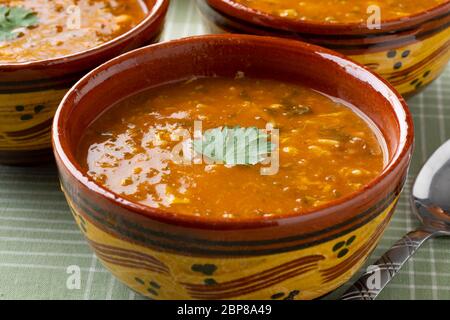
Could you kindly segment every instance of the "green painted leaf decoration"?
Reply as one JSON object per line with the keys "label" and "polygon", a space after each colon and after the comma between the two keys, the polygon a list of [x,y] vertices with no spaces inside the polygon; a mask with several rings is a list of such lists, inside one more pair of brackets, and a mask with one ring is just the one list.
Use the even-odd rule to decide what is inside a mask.
{"label": "green painted leaf decoration", "polygon": [[0,6],[0,41],[5,41],[12,40],[18,37],[19,34],[18,29],[23,28],[27,28],[38,25],[38,18],[36,13],[28,9],[22,7],[18,7]]}
{"label": "green painted leaf decoration", "polygon": [[264,131],[254,127],[245,128],[237,126],[238,127],[220,127],[208,130],[203,134],[202,139],[195,139],[193,143],[194,149],[197,153],[204,155],[215,163],[230,165],[254,165],[264,161],[269,157],[271,152],[275,149],[276,145],[270,142],[268,134]]}

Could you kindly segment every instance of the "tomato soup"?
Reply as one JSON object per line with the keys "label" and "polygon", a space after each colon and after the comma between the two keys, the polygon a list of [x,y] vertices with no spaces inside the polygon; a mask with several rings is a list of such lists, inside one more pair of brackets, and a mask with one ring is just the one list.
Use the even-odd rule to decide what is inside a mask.
{"label": "tomato soup", "polygon": [[50,59],[77,53],[100,45],[126,32],[143,20],[148,10],[142,0],[15,0],[11,1],[0,0],[0,12],[9,19],[9,24],[0,24],[0,31],[6,31],[0,39],[0,63],[23,62]]}
{"label": "tomato soup", "polygon": [[[202,78],[151,89],[128,98],[109,109],[91,124],[83,136],[77,154],[78,160],[93,180],[129,200],[176,213],[215,218],[236,219],[260,216],[267,217],[294,212],[300,214],[359,190],[383,171],[386,153],[383,140],[376,128],[355,109],[341,101],[300,85],[270,80],[246,78],[241,75],[235,79],[221,78]],[[187,163],[173,160],[177,146],[195,145],[194,121],[202,125],[203,140],[208,132],[221,132],[226,128],[270,128],[278,130],[278,138],[274,140],[275,133],[266,132],[259,144],[271,143],[264,160],[241,164],[234,164],[204,161]],[[278,155],[278,168],[271,174],[263,174],[261,169],[269,167],[269,156]],[[193,156],[208,154],[205,149],[194,148]],[[185,132],[193,140],[181,138],[177,132]]]}
{"label": "tomato soup", "polygon": [[317,22],[342,23],[348,23],[365,22],[374,11],[372,9],[368,14],[368,8],[374,5],[378,6],[380,10],[381,20],[389,20],[409,16],[435,7],[448,1],[449,0],[350,0],[234,0],[234,1],[254,9],[264,12],[282,17],[298,20],[305,20]]}

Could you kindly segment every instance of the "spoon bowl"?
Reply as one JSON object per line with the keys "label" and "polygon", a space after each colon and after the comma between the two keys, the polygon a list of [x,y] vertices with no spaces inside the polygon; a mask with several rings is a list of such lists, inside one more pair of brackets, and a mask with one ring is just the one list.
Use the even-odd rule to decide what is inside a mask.
{"label": "spoon bowl", "polygon": [[422,226],[406,235],[400,240],[378,260],[345,292],[341,299],[346,300],[374,300],[382,290],[393,278],[399,271],[402,267],[424,242],[431,238],[441,236],[450,236],[450,139],[440,147],[430,158],[423,167],[417,177],[414,184],[411,195],[411,202],[412,210],[422,223]]}
{"label": "spoon bowl", "polygon": [[450,144],[450,140],[444,144],[434,153],[421,170],[415,181],[411,197],[411,202],[413,211],[418,217],[422,224],[439,235],[450,236]]}

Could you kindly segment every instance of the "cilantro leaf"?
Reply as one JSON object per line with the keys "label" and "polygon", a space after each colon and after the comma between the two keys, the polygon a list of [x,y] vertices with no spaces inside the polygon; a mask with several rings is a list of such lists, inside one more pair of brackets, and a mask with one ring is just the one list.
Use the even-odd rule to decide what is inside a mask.
{"label": "cilantro leaf", "polygon": [[38,18],[36,13],[32,11],[22,7],[16,7],[0,6],[0,41],[12,40],[18,37],[19,33],[16,31],[20,28],[26,28],[38,25]]}
{"label": "cilantro leaf", "polygon": [[193,143],[194,149],[197,153],[202,154],[211,160],[216,163],[222,163],[228,165],[254,165],[264,161],[277,146],[268,141],[269,136],[264,131],[254,127],[243,128],[239,127],[229,128],[231,127],[219,127],[213,129],[207,130],[203,135],[202,139],[196,139]]}

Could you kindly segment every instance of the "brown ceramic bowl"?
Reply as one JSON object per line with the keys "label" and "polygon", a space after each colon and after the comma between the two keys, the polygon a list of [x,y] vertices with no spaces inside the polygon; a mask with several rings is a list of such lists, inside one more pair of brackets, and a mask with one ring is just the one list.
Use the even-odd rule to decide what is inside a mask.
{"label": "brown ceramic bowl", "polygon": [[52,158],[50,133],[53,116],[61,99],[71,86],[87,72],[104,62],[123,53],[157,40],[162,29],[165,16],[168,8],[169,0],[144,0],[150,10],[147,17],[135,27],[122,35],[112,40],[92,49],[67,56],[46,60],[29,62],[0,64],[0,164],[33,164],[48,161]]}
{"label": "brown ceramic bowl", "polygon": [[[319,297],[342,285],[358,270],[378,243],[392,215],[407,174],[413,143],[413,126],[411,116],[403,99],[389,84],[363,67],[332,51],[297,41],[266,37],[230,35],[218,35],[183,39],[142,48],[114,59],[96,69],[79,81],[64,98],[55,116],[53,131],[53,144],[63,189],[77,223],[100,260],[119,279],[135,291],[154,299],[309,299]],[[246,75],[298,82],[351,103],[372,119],[384,136],[389,150],[388,163],[382,173],[362,190],[303,215],[288,213],[269,218],[258,217],[237,221],[213,220],[202,217],[178,215],[131,202],[92,181],[76,160],[77,146],[83,133],[92,121],[110,106],[131,94],[156,86],[197,76],[215,76],[234,77],[237,71],[243,71]]]}
{"label": "brown ceramic bowl", "polygon": [[403,96],[408,97],[418,92],[440,75],[450,59],[450,0],[430,10],[414,15],[397,19],[381,21],[381,29],[369,29],[366,23],[322,23],[288,19],[255,10],[231,0],[197,0],[201,11],[214,32],[233,32],[284,37],[297,39],[329,48],[344,54],[375,71],[389,81]]}

